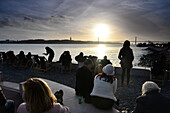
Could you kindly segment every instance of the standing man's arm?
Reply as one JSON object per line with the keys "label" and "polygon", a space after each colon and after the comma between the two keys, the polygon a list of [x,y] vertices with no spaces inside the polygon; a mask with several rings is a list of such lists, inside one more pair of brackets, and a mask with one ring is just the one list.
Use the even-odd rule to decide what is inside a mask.
{"label": "standing man's arm", "polygon": [[133,50],[131,50],[132,58],[132,62],[134,59],[134,57]]}
{"label": "standing man's arm", "polygon": [[122,48],[119,53],[118,57],[121,61],[122,57]]}

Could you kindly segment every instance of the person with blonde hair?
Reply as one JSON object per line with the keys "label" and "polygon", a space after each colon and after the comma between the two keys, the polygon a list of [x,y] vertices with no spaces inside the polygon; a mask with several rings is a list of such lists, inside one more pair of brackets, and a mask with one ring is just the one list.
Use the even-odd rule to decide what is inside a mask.
{"label": "person with blonde hair", "polygon": [[70,113],[70,112],[69,108],[58,103],[56,103],[57,101],[56,97],[54,95],[51,91],[47,83],[40,79],[36,78],[30,78],[22,85],[23,89],[23,97],[24,103],[20,104],[20,105],[17,110],[17,113],[56,113]]}
{"label": "person with blonde hair", "polygon": [[136,100],[136,102],[137,104],[133,113],[166,113],[170,111],[170,99],[160,94],[161,88],[159,88],[159,86],[154,82],[150,81],[146,81],[142,86],[142,96],[139,96]]}

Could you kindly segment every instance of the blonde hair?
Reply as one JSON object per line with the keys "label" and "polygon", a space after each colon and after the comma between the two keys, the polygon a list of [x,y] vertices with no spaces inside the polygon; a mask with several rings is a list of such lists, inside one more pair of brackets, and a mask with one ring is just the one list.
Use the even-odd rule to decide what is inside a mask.
{"label": "blonde hair", "polygon": [[150,81],[146,81],[142,86],[142,95],[143,95],[147,93],[152,91],[156,91],[160,92],[161,88],[159,88],[159,86],[154,82]]}
{"label": "blonde hair", "polygon": [[46,111],[50,109],[54,106],[54,102],[57,100],[51,91],[48,85],[47,84],[47,83],[40,79],[36,78],[32,78],[28,79],[23,85],[22,84],[24,92],[23,97],[24,100],[26,104],[26,109],[31,113],[41,113]]}

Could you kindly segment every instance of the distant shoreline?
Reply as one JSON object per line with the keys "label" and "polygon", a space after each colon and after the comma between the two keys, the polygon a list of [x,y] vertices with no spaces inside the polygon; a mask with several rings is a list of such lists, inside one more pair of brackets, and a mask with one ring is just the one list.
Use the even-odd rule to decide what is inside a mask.
{"label": "distant shoreline", "polygon": [[48,40],[40,39],[36,39],[34,40],[18,40],[20,41],[16,40],[18,41],[14,40],[6,40],[0,41],[0,44],[123,44],[120,42],[113,42],[105,41],[107,42],[103,41],[84,41],[70,40]]}

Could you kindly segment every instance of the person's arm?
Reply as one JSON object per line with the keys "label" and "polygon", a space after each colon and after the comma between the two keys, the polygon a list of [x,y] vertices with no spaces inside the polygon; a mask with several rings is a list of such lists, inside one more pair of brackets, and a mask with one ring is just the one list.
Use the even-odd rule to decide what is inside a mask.
{"label": "person's arm", "polygon": [[142,97],[137,97],[136,101],[136,105],[134,111],[131,113],[142,113],[147,112],[145,110],[147,109],[143,106],[144,104],[142,102],[143,98],[142,100]]}
{"label": "person's arm", "polygon": [[6,97],[5,97],[1,88],[0,86],[0,106],[4,106],[6,102]]}
{"label": "person's arm", "polygon": [[122,57],[122,48],[119,53],[118,57],[121,61]]}
{"label": "person's arm", "polygon": [[133,49],[132,51],[131,49],[132,60],[133,62],[134,58]]}
{"label": "person's arm", "polygon": [[57,104],[59,107],[59,113],[71,113],[70,109],[68,108],[70,107],[64,106],[62,105],[57,103]]}

